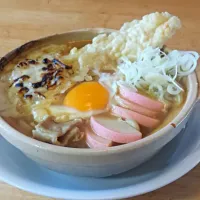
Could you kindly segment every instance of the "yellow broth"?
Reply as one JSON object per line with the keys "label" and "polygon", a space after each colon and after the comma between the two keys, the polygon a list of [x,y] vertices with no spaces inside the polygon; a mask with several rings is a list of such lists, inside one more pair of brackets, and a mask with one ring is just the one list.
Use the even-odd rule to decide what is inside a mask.
{"label": "yellow broth", "polygon": [[[15,65],[24,58],[35,59],[39,58],[41,55],[45,54],[49,54],[49,53],[53,55],[60,54],[60,56],[62,56],[68,54],[70,50],[74,47],[80,48],[87,44],[91,42],[92,41],[86,40],[84,41],[72,41],[67,43],[63,45],[57,45],[41,46],[40,49],[35,48],[30,50],[23,53],[6,66],[4,72],[1,76],[1,79],[5,79],[12,70]],[[6,121],[17,130],[30,137],[32,137],[32,135],[31,131],[34,126],[34,122],[32,116],[27,116],[29,117],[22,117],[19,119],[9,118],[5,118]],[[185,101],[186,95],[184,95],[184,99],[183,103],[179,106],[173,105],[169,110],[164,119],[160,125],[160,126],[153,130],[148,129],[143,127],[141,127],[141,131],[144,137],[154,133],[168,124],[173,120],[180,111]],[[70,147],[81,148],[86,148],[88,147],[86,143],[85,143],[83,139],[82,142],[71,145],[67,145]],[[59,94],[57,100],[56,98],[54,104],[58,104],[62,103],[63,98],[66,93],[64,94],[60,95]],[[139,93],[146,95],[143,91]],[[23,124],[22,121],[25,121],[26,124]],[[177,125],[172,124],[172,126],[176,126]],[[59,139],[62,140],[62,138]]]}

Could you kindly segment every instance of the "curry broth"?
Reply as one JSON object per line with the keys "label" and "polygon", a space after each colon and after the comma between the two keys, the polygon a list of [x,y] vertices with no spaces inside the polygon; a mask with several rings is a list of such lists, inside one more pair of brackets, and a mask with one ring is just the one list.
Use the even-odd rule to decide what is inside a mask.
{"label": "curry broth", "polygon": [[[6,66],[5,70],[5,74],[10,73],[15,65],[21,60],[25,58],[32,59],[38,59],[41,55],[50,53],[55,56],[56,54],[60,54],[60,56],[62,56],[68,54],[70,50],[74,47],[80,48],[91,42],[91,40],[85,40],[83,41],[75,41],[67,42],[66,44],[62,45],[41,45],[39,49],[37,48],[33,48],[30,50],[23,53]],[[5,118],[6,121],[17,130],[30,137],[32,137],[32,132],[31,134],[32,129],[34,126],[33,118],[29,115],[28,117],[17,119],[9,117],[10,118]],[[184,99],[183,103],[179,106],[173,106],[166,115],[164,120],[163,121],[160,126],[153,130],[148,129],[143,127],[141,127],[143,137],[145,137],[154,133],[168,124],[173,120],[180,111],[182,108],[185,102],[185,96]],[[84,138],[81,143],[77,143],[73,145],[69,145],[69,147],[89,148],[88,147],[86,143]],[[58,100],[57,101],[58,103],[62,102],[64,95],[60,95],[62,96],[58,96]],[[147,95],[146,94],[142,92],[139,93]],[[2,74],[1,78],[4,76]]]}

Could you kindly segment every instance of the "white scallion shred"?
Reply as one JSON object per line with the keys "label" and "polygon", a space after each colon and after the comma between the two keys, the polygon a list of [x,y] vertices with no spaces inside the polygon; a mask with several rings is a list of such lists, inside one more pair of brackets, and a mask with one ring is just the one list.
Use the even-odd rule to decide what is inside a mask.
{"label": "white scallion shred", "polygon": [[138,56],[136,62],[131,62],[127,57],[123,57],[119,59],[118,63],[118,67],[119,71],[123,74],[124,78],[124,82],[139,89],[147,91],[147,93],[156,97],[161,101],[166,102],[171,102],[174,100],[180,103],[182,98],[181,92],[184,90],[178,82],[179,82],[181,78],[190,74],[196,69],[197,65],[197,60],[199,59],[199,55],[197,52],[189,51],[181,51],[175,50],[171,51],[167,54],[158,48],[148,47]]}

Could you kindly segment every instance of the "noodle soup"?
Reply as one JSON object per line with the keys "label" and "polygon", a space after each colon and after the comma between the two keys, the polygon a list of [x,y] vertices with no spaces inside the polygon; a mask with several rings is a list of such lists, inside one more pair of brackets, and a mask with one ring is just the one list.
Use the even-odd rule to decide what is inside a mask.
{"label": "noodle soup", "polygon": [[[163,20],[163,27],[155,21],[155,27],[162,29],[170,23],[172,30],[164,37],[153,35],[151,27],[146,27],[153,38],[147,38],[141,42],[141,35],[136,34],[135,22],[125,23],[120,30],[109,34],[101,34],[90,40],[65,41],[65,40],[52,41],[48,44],[37,46],[26,51],[9,62],[1,71],[1,82],[7,83],[6,94],[8,101],[12,106],[12,111],[10,115],[4,117],[6,121],[19,131],[28,136],[44,142],[60,146],[78,148],[103,148],[135,142],[157,131],[170,123],[181,109],[187,96],[187,88],[184,82],[185,78],[194,71],[197,64],[198,53],[189,51],[167,50],[164,46],[166,41],[180,26],[180,19],[165,13],[161,13],[154,16]],[[145,22],[145,18],[138,22],[141,31]],[[172,122],[170,126],[177,126]]]}

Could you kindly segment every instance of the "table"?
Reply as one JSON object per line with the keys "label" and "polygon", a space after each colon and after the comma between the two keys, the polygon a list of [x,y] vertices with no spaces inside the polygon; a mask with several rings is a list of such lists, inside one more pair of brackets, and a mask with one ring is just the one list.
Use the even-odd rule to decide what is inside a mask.
{"label": "table", "polygon": [[[179,0],[168,0],[166,1],[146,0],[75,0],[6,0],[0,0],[0,56],[2,56],[9,51],[27,41],[56,33],[59,33],[74,29],[94,27],[119,28],[125,21],[129,21],[135,18],[139,18],[146,14],[157,11],[167,11],[180,17],[183,23],[182,31],[177,33],[168,43],[171,48],[190,49],[195,50],[200,52],[200,13],[199,9],[200,5],[200,0],[194,0],[187,1]],[[199,188],[200,180],[200,166],[198,166],[182,178],[167,186],[154,192],[131,199],[138,200],[196,200],[200,199],[200,192]],[[8,185],[4,183],[0,182],[0,199],[5,200],[53,200],[50,198],[40,197],[36,195],[25,192]]]}

